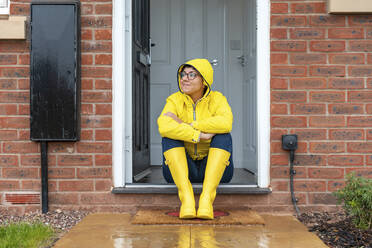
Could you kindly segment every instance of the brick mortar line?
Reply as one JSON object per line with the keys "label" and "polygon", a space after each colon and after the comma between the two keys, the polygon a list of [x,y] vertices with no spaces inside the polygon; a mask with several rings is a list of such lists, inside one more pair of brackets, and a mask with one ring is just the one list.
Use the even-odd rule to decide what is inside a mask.
{"label": "brick mortar line", "polygon": [[[112,27],[95,27],[83,26],[85,27],[81,27],[81,31],[90,30],[112,30]],[[92,40],[94,36],[92,36],[92,39],[83,39],[80,41],[88,41]],[[112,41],[111,39],[109,40],[98,40],[101,41]]]}
{"label": "brick mortar line", "polygon": [[[89,169],[95,168],[99,169],[100,168],[109,168],[112,166],[110,165],[76,165],[72,164],[68,165],[59,165],[58,163],[55,165],[48,164],[49,167],[51,168],[66,169],[71,168],[69,169],[78,168],[87,168],[85,169],[91,168]],[[25,169],[29,168],[32,169],[36,169],[34,168],[40,169],[40,164],[38,165],[29,165],[11,166],[1,166],[0,168],[21,169]]]}

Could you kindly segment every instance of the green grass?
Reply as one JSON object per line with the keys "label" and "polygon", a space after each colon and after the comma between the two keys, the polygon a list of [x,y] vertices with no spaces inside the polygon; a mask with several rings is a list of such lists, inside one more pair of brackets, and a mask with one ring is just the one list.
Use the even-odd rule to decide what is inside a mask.
{"label": "green grass", "polygon": [[52,243],[55,233],[52,228],[42,223],[38,222],[33,224],[25,223],[15,223],[3,226],[0,226],[0,248],[35,248],[44,247]]}

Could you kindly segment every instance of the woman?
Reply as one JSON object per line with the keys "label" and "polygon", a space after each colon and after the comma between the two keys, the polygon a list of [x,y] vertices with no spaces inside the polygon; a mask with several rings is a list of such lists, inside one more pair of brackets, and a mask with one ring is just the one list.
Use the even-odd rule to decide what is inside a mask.
{"label": "woman", "polygon": [[[232,111],[225,97],[219,92],[210,90],[213,82],[213,68],[207,59],[193,59],[180,66],[177,73],[179,90],[167,98],[166,104],[158,119],[159,131],[162,137],[163,161],[163,175],[167,182],[176,184],[181,204],[179,218],[192,218],[213,219],[213,204],[216,194],[216,189],[220,182],[229,183],[233,175],[232,146],[231,132],[233,119]],[[199,201],[199,207],[196,214],[194,194],[191,182],[203,183],[203,189]]]}

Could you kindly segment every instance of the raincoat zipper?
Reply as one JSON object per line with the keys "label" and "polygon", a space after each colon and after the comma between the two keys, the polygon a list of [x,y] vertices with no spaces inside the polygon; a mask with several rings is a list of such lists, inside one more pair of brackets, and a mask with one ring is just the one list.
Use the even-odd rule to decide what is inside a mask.
{"label": "raincoat zipper", "polygon": [[[198,103],[193,104],[193,120],[196,121],[196,105]],[[197,143],[195,143],[194,146],[194,154],[197,159],[198,154],[197,153]]]}

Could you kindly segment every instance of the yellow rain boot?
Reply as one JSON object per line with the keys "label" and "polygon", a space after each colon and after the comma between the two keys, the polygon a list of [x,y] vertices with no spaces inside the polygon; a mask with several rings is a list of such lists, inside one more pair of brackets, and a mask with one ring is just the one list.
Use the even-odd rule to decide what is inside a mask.
{"label": "yellow rain boot", "polygon": [[163,153],[167,164],[169,168],[173,179],[178,189],[178,195],[181,202],[180,212],[179,214],[179,218],[184,219],[188,219],[196,217],[194,194],[193,189],[188,177],[188,166],[186,157],[185,148],[183,147],[178,147],[170,149]]}
{"label": "yellow rain boot", "polygon": [[217,148],[210,148],[209,151],[204,180],[203,185],[203,189],[201,195],[200,194],[199,207],[197,213],[197,217],[203,219],[214,219],[213,208],[213,204],[216,194],[216,190],[218,186],[226,167],[229,163],[230,153],[225,150]]}

